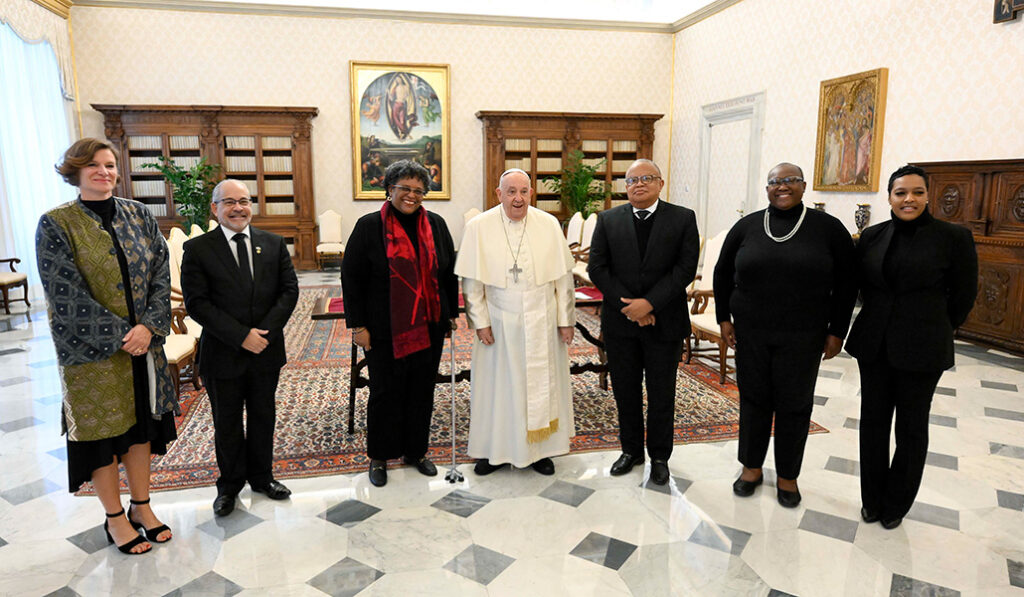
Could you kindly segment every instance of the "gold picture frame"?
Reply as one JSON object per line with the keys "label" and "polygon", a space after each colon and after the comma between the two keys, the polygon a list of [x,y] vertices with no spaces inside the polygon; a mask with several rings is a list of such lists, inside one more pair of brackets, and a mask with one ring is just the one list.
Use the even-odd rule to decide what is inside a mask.
{"label": "gold picture frame", "polygon": [[821,82],[820,89],[813,184],[813,190],[847,192],[877,192],[879,183],[888,69],[881,68]]}
{"label": "gold picture frame", "polygon": [[350,61],[350,81],[352,116],[353,176],[353,197],[357,200],[378,200],[384,198],[383,175],[388,164],[401,159],[411,159],[424,165],[430,173],[430,187],[425,200],[451,200],[450,165],[450,77],[448,64],[412,64]]}

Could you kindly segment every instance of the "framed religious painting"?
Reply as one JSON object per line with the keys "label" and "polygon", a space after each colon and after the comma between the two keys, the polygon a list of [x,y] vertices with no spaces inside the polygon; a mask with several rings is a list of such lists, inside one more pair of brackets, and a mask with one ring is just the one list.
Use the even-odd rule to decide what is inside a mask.
{"label": "framed religious painting", "polygon": [[819,99],[813,189],[823,191],[876,192],[878,188],[884,126],[884,115],[888,69],[882,68],[821,82]]}
{"label": "framed religious painting", "polygon": [[426,200],[447,200],[451,198],[450,168],[450,132],[449,65],[407,64],[350,61],[350,78],[352,118],[354,200],[377,200],[385,197],[384,172],[389,164],[404,159],[416,161],[428,170],[430,182]]}
{"label": "framed religious painting", "polygon": [[1024,8],[1024,0],[995,0],[994,5],[994,12],[993,23],[1001,23],[1014,20],[1017,15],[1017,11]]}

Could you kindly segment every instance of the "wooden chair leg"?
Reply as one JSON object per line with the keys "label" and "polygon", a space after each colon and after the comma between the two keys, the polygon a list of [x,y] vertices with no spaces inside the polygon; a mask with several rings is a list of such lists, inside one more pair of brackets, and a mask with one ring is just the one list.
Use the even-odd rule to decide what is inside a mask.
{"label": "wooden chair leg", "polygon": [[690,364],[692,356],[692,352],[691,339],[692,333],[691,336],[687,336],[684,342],[684,353],[685,357],[684,364]]}
{"label": "wooden chair leg", "polygon": [[6,314],[10,315],[9,300],[9,296],[8,294],[9,290],[7,286],[3,286],[5,287],[0,288],[0,292],[2,292],[3,299],[3,303]]}

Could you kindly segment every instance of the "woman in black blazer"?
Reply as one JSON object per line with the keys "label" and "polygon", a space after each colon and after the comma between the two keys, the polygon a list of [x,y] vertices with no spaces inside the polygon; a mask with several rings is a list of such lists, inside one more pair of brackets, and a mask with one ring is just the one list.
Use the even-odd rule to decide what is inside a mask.
{"label": "woman in black blazer", "polygon": [[[864,230],[857,247],[860,287],[863,305],[848,338],[847,351],[859,360],[862,398],[860,432],[862,518],[867,522],[879,521],[887,529],[897,528],[912,505],[920,485],[927,453],[929,413],[932,396],[943,371],[954,365],[953,332],[966,320],[977,295],[978,265],[972,234],[965,228],[933,218],[927,209],[928,193],[924,170],[915,166],[905,166],[892,173],[888,186],[892,219]],[[896,416],[896,449],[890,462],[889,441],[894,412]]]}
{"label": "woman in black blazer", "polygon": [[455,246],[442,216],[427,211],[421,204],[430,184],[429,172],[421,165],[406,159],[391,164],[385,172],[384,181],[388,199],[379,210],[359,218],[347,243],[341,274],[347,324],[353,334],[353,341],[365,351],[369,373],[370,396],[367,405],[367,453],[370,459],[369,478],[374,486],[382,486],[387,482],[386,460],[400,457],[427,477],[437,475],[436,467],[426,458],[435,381],[446,332],[452,329],[458,313],[458,280],[454,273]]}

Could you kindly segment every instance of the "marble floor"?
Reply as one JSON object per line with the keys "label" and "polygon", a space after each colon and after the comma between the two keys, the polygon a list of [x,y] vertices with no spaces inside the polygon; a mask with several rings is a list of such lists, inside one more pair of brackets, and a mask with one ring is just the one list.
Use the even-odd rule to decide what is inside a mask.
{"label": "marble floor", "polygon": [[[60,384],[44,314],[37,305],[0,318],[0,595],[295,595],[553,595],[859,595],[1024,595],[1024,359],[958,342],[957,368],[943,375],[932,409],[930,454],[917,504],[902,526],[891,532],[859,520],[857,441],[859,386],[855,360],[840,357],[823,365],[818,382],[814,419],[831,431],[809,437],[800,485],[804,503],[790,511],[776,504],[770,459],[765,483],[752,498],[734,498],[729,487],[738,472],[735,441],[677,446],[669,463],[673,478],[666,488],[647,484],[649,469],[614,478],[607,474],[617,452],[574,454],[555,459],[557,474],[549,478],[528,470],[502,470],[483,478],[461,464],[465,479],[456,485],[403,468],[392,469],[386,488],[371,487],[365,473],[285,481],[294,492],[290,500],[278,503],[244,489],[235,512],[223,519],[212,516],[213,488],[154,493],[154,509],[174,530],[174,539],[142,556],[125,556],[105,544],[102,511],[96,499],[67,493],[64,440],[59,434]],[[303,274],[303,284],[338,283],[336,274]]]}

